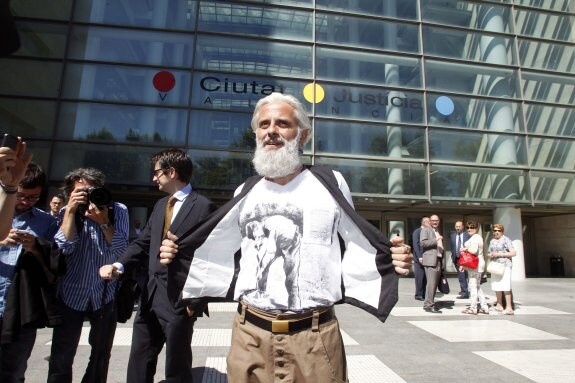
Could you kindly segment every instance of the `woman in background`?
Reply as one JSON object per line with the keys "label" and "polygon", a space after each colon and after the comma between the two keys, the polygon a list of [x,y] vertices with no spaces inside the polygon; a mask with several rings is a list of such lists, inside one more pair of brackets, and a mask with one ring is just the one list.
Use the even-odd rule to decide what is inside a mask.
{"label": "woman in background", "polygon": [[[462,312],[467,314],[478,315],[476,313],[489,314],[488,307],[480,282],[481,276],[485,268],[485,262],[483,252],[483,239],[479,233],[478,235],[478,226],[476,222],[472,221],[468,221],[466,224],[466,229],[470,237],[470,239],[466,241],[460,251],[467,251],[473,254],[479,258],[479,260],[477,269],[471,269],[467,268],[469,281],[468,286],[470,294],[470,306],[463,310]],[[464,270],[464,266],[460,266],[460,271]],[[480,307],[478,312],[478,303],[479,303]]]}
{"label": "woman in background", "polygon": [[[492,290],[496,292],[497,298],[497,303],[494,309],[496,313],[502,313],[508,315],[513,315],[514,313],[512,304],[511,287],[512,261],[511,258],[517,254],[510,239],[504,235],[504,226],[501,224],[494,224],[492,230],[494,238],[490,242],[488,256],[492,262],[496,262],[504,264],[505,270],[502,275],[491,275],[491,282]],[[503,298],[505,295],[505,311],[503,304]]]}

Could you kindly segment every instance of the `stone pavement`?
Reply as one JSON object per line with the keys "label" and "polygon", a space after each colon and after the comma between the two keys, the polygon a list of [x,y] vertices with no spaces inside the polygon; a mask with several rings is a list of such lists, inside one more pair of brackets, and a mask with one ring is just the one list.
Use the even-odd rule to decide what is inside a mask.
{"label": "stone pavement", "polygon": [[[414,279],[400,279],[400,299],[386,323],[381,323],[375,318],[361,310],[348,305],[341,305],[336,308],[345,342],[351,383],[391,383],[449,382],[562,383],[575,382],[575,279],[543,279],[535,278],[513,283],[514,295],[517,306],[516,315],[467,315],[460,313],[468,300],[455,299],[456,294],[438,295],[443,314],[424,313],[421,302],[413,299]],[[194,381],[204,383],[226,383],[225,358],[230,340],[232,319],[236,305],[227,303],[210,305],[211,317],[198,320],[195,329],[193,342],[194,358]],[[131,323],[118,325],[109,372],[108,383],[124,382],[131,335]],[[29,362],[26,382],[45,382],[48,365],[47,360],[50,350],[51,330],[44,329],[39,331],[34,351]],[[74,365],[74,382],[80,382],[89,354],[86,330],[83,334]],[[162,352],[155,382],[161,382],[163,378],[164,356]],[[489,282],[482,286],[490,303],[494,297]],[[449,278],[452,293],[459,290],[456,278]]]}

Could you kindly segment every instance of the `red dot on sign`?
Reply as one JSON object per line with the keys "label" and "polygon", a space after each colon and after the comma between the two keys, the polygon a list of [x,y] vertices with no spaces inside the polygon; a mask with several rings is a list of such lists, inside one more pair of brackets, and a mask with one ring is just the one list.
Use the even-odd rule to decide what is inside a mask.
{"label": "red dot on sign", "polygon": [[160,92],[168,92],[174,88],[176,81],[174,76],[171,72],[165,71],[160,71],[154,75],[153,82],[153,87]]}

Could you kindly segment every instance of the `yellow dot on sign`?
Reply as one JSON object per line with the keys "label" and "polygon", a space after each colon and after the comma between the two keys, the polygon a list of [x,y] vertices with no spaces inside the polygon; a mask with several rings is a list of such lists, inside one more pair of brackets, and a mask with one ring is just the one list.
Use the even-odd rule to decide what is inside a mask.
{"label": "yellow dot on sign", "polygon": [[323,100],[325,96],[325,92],[323,88],[318,84],[310,83],[304,87],[303,92],[304,97],[308,102],[313,103],[319,103]]}

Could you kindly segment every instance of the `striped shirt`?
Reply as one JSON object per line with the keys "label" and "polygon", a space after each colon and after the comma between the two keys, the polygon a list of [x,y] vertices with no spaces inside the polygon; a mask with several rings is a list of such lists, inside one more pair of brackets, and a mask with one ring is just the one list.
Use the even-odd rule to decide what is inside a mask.
{"label": "striped shirt", "polygon": [[[55,241],[65,258],[66,264],[66,271],[59,284],[58,289],[59,296],[68,307],[78,311],[95,311],[101,307],[105,283],[99,276],[99,270],[101,266],[114,263],[122,254],[127,247],[129,234],[129,218],[126,206],[120,203],[114,202],[114,232],[112,244],[108,244],[102,231],[97,223],[89,219],[85,219],[83,226],[77,237],[71,241],[67,241],[60,227],[55,237]],[[117,281],[108,281],[105,300],[106,304],[113,300]]]}
{"label": "striped shirt", "polygon": [[[56,220],[50,215],[34,207],[14,217],[12,221],[12,228],[26,231],[38,237],[51,242],[57,230]],[[0,246],[0,317],[2,317],[5,309],[6,302],[5,300],[15,272],[18,259],[22,252],[22,245],[19,244],[14,247],[4,246]]]}

